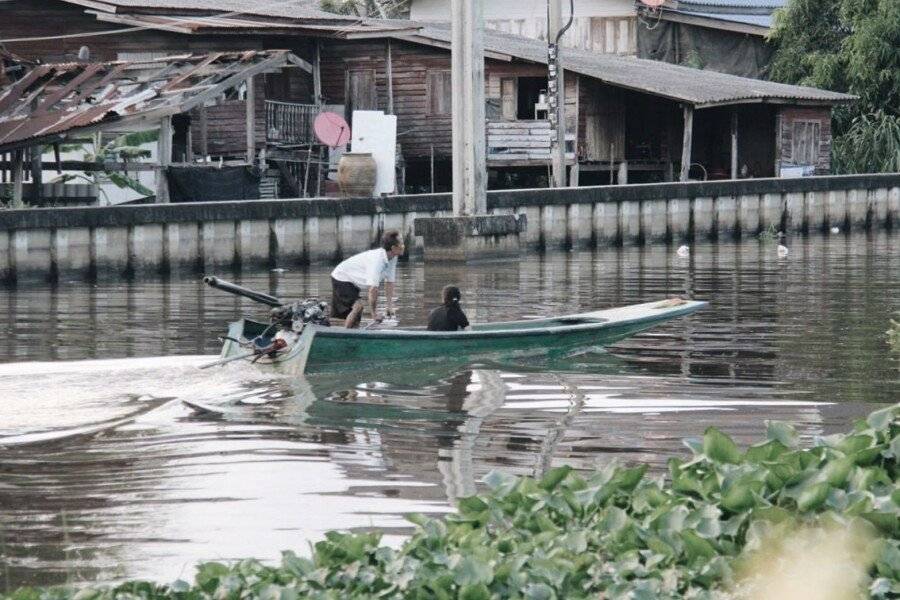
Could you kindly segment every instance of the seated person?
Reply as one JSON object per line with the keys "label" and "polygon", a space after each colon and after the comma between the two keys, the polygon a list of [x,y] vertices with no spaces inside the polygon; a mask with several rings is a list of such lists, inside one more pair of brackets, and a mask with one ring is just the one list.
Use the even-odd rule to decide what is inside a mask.
{"label": "seated person", "polygon": [[468,319],[460,307],[459,303],[461,298],[461,294],[459,288],[455,286],[445,286],[442,292],[442,299],[443,305],[433,310],[429,315],[428,326],[428,331],[454,331],[463,330],[469,327]]}

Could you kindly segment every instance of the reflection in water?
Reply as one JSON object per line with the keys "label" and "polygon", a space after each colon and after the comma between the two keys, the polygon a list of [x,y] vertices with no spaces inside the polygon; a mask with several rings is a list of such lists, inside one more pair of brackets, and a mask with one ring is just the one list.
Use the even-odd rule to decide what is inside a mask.
{"label": "reflection in water", "polygon": [[[536,476],[561,463],[587,470],[612,459],[647,462],[661,472],[668,457],[682,452],[681,440],[715,424],[745,443],[761,435],[765,418],[793,421],[805,437],[845,429],[851,419],[897,397],[898,369],[885,350],[883,333],[892,312],[899,309],[900,249],[896,235],[795,239],[788,260],[779,260],[771,243],[697,246],[685,260],[665,248],[632,248],[594,253],[551,254],[501,266],[425,267],[416,262],[401,266],[399,309],[404,323],[422,324],[446,283],[460,284],[469,318],[480,321],[563,314],[681,294],[712,301],[710,309],[625,341],[609,351],[590,349],[573,356],[469,363],[461,356],[446,361],[292,379],[266,375],[245,364],[203,372],[196,368],[215,354],[224,323],[241,313],[262,314],[255,306],[211,290],[194,280],[0,289],[0,357],[0,505],[0,587],[134,577],[186,578],[200,559],[276,558],[282,548],[302,549],[326,530],[380,528],[394,544],[407,532],[404,513],[447,511],[451,500],[474,493],[478,481],[493,468]],[[243,273],[239,282],[283,297],[328,296],[328,270],[319,268],[280,276]],[[182,399],[220,407],[213,413],[191,410]]]}

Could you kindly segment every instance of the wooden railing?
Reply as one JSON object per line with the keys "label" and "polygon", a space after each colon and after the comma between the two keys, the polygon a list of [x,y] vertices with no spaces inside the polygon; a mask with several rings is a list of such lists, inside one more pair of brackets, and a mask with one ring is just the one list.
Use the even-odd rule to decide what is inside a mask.
{"label": "wooden railing", "polygon": [[321,110],[321,106],[266,100],[266,127],[267,141],[274,144],[291,145],[304,145],[316,142],[313,131],[313,123],[315,118]]}
{"label": "wooden railing", "polygon": [[[550,152],[551,148],[550,142],[551,134],[550,123],[546,120],[535,120],[527,121],[487,121],[487,160],[496,164],[505,162],[521,164],[534,163],[545,163],[551,160]],[[574,145],[575,141],[575,134],[569,133],[566,137],[566,161],[575,161]]]}

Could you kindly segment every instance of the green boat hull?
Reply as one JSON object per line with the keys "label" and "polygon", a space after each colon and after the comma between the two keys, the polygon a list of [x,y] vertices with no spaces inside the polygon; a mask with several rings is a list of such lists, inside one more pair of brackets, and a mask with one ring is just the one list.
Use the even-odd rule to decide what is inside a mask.
{"label": "green boat hull", "polygon": [[[317,327],[304,372],[333,371],[380,363],[394,363],[401,366],[411,361],[432,360],[468,360],[480,357],[515,356],[566,353],[578,349],[610,345],[666,321],[690,314],[706,306],[707,302],[691,301],[662,301],[591,312],[557,318],[475,325],[469,331],[453,332],[431,332],[421,329],[348,330],[341,327]],[[256,363],[288,374],[295,371],[302,349],[294,348],[272,359],[264,357]],[[236,339],[251,339],[266,332],[270,325],[247,319],[230,324],[229,337]],[[246,353],[245,349],[232,341],[225,341],[221,357],[227,359]]]}

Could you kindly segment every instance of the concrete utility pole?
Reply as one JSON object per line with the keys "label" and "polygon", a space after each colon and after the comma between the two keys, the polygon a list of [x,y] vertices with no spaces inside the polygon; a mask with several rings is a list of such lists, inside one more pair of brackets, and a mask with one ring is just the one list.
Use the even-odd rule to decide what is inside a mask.
{"label": "concrete utility pole", "polygon": [[452,134],[453,156],[453,211],[456,216],[486,214],[485,96],[484,85],[483,16],[483,0],[452,0]]}
{"label": "concrete utility pole", "polygon": [[559,39],[563,33],[562,14],[562,0],[548,0],[548,101],[549,107],[548,114],[551,131],[551,156],[553,179],[553,187],[567,187],[565,154],[566,146],[564,69],[560,66],[559,55]]}

